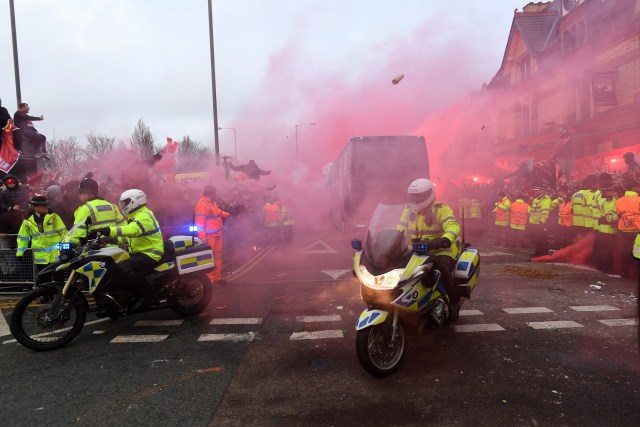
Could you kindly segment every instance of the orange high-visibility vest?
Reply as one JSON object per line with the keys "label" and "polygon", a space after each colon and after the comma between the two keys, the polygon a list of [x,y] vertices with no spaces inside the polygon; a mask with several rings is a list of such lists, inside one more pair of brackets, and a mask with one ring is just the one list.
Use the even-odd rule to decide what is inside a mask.
{"label": "orange high-visibility vest", "polygon": [[263,207],[263,219],[265,227],[273,227],[278,226],[282,224],[282,215],[280,207],[274,203],[266,203]]}
{"label": "orange high-visibility vest", "polygon": [[511,204],[511,223],[510,227],[514,229],[525,230],[528,218],[528,214],[530,209],[529,205],[520,198]]}
{"label": "orange high-visibility vest", "polygon": [[195,220],[198,230],[198,237],[204,240],[206,239],[206,235],[211,235],[218,236],[222,235],[223,223],[222,219],[230,216],[230,213],[224,211],[218,207],[215,201],[213,201],[208,197],[202,196],[195,205]]}
{"label": "orange high-visibility vest", "polygon": [[559,213],[558,224],[564,226],[573,226],[573,218],[572,205],[570,200],[569,200],[559,206]]}
{"label": "orange high-visibility vest", "polygon": [[615,204],[617,212],[619,216],[618,229],[624,232],[636,232],[640,231],[640,197],[637,192],[627,191],[624,196],[617,200]]}

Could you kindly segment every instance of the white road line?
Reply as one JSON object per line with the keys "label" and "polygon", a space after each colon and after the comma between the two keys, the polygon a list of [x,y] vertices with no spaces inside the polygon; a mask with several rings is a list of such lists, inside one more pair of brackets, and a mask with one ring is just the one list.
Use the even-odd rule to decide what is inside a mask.
{"label": "white road line", "polygon": [[212,341],[231,341],[235,342],[242,341],[252,341],[256,334],[253,332],[247,332],[249,333],[226,334],[201,334],[197,341],[201,342]]}
{"label": "white road line", "polygon": [[633,326],[638,325],[638,319],[602,319],[598,321],[608,326]]}
{"label": "white road line", "polygon": [[583,327],[583,325],[573,321],[548,321],[544,322],[527,322],[527,325],[535,329],[553,329],[570,328],[574,328]]}
{"label": "white road line", "polygon": [[460,316],[469,316],[484,315],[484,313],[479,310],[475,309],[469,309],[467,310],[460,310],[459,315]]}
{"label": "white road line", "polygon": [[145,326],[143,327],[150,326],[177,326],[181,325],[184,321],[184,319],[171,319],[169,320],[141,320],[136,322],[133,326]]}
{"label": "white road line", "polygon": [[598,306],[570,306],[570,308],[576,311],[582,312],[601,311],[611,311],[620,310],[619,308],[609,305],[602,305]]}
{"label": "white road line", "polygon": [[117,336],[109,342],[111,343],[147,343],[160,342],[165,340],[170,335],[123,335],[121,336]]}
{"label": "white road line", "polygon": [[[38,334],[37,333],[36,337],[41,337],[45,336],[52,335],[69,330],[72,328],[70,327],[66,327],[68,328],[63,328],[55,331]],[[110,318],[103,318],[101,319],[95,320],[90,322],[86,322],[84,326],[89,325],[105,322],[111,320]],[[14,339],[12,340],[8,340],[3,342],[3,344],[9,344],[18,342]]]}
{"label": "white road line", "polygon": [[323,316],[299,316],[296,318],[296,322],[308,323],[317,322],[328,322],[341,321],[342,319],[340,315],[327,315]]}
{"label": "white road line", "polygon": [[485,252],[480,252],[480,256],[483,257],[503,256],[514,256],[513,254],[509,253],[502,252],[496,251],[489,251]]}
{"label": "white road line", "polygon": [[216,319],[212,319],[209,324],[212,325],[253,325],[262,323],[262,318],[218,318]]}
{"label": "white road line", "polygon": [[0,336],[3,336],[10,335],[10,329],[6,321],[4,316],[0,310]]}
{"label": "white road line", "polygon": [[545,307],[523,307],[519,308],[503,308],[502,310],[509,314],[519,314],[540,313],[546,313],[553,312],[552,310]]}
{"label": "white road line", "polygon": [[342,330],[324,330],[326,331],[303,332],[295,332],[291,334],[290,340],[297,340],[312,339],[310,340],[320,339],[343,338],[344,335]]}
{"label": "white road line", "polygon": [[498,331],[502,331],[506,330],[497,324],[471,324],[469,325],[454,325],[454,331],[463,333],[468,332],[477,332]]}

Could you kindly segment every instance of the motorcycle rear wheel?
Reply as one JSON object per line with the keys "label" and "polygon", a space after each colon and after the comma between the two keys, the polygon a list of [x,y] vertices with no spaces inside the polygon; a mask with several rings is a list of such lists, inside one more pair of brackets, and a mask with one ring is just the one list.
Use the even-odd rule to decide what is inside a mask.
{"label": "motorcycle rear wheel", "polygon": [[180,278],[174,290],[174,294],[171,300],[171,309],[178,314],[186,316],[199,314],[209,305],[213,292],[213,288],[208,278],[205,274],[191,274]]}
{"label": "motorcycle rear wheel", "polygon": [[18,342],[27,348],[38,351],[47,351],[61,348],[76,338],[83,328],[86,318],[87,306],[80,293],[71,301],[67,296],[62,303],[62,308],[58,315],[52,312],[52,305],[59,290],[47,287],[39,287],[24,296],[18,303],[13,311],[10,321],[10,331]]}
{"label": "motorcycle rear wheel", "polygon": [[371,326],[365,329],[357,331],[356,338],[356,350],[359,361],[365,370],[373,376],[381,378],[390,375],[396,371],[400,365],[404,354],[405,342],[405,335],[401,324],[399,322],[396,332],[396,338],[393,347],[389,348],[388,343],[391,338],[392,328],[384,323]]}

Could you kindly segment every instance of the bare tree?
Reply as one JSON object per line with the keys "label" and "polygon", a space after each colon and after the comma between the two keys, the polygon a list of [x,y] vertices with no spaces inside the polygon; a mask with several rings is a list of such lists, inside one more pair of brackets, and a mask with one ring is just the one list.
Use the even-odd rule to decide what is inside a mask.
{"label": "bare tree", "polygon": [[146,159],[150,157],[154,154],[159,151],[159,150],[155,143],[155,140],[148,126],[146,126],[142,119],[139,119],[131,137],[131,145],[138,153],[141,158]]}
{"label": "bare tree", "polygon": [[83,170],[86,162],[86,151],[80,146],[75,137],[69,137],[56,140],[53,140],[48,143],[48,155],[51,159],[47,164],[47,169],[57,174],[66,180],[71,179],[75,179],[78,171]]}
{"label": "bare tree", "polygon": [[196,141],[193,141],[188,135],[183,137],[180,143],[178,151],[178,155],[179,159],[186,159],[191,158],[195,159],[207,157],[211,155],[210,151],[200,143]]}
{"label": "bare tree", "polygon": [[86,136],[87,140],[87,145],[86,152],[87,160],[90,161],[97,159],[104,159],[115,150],[116,144],[116,138],[112,137],[108,137],[103,135],[98,135],[90,134]]}

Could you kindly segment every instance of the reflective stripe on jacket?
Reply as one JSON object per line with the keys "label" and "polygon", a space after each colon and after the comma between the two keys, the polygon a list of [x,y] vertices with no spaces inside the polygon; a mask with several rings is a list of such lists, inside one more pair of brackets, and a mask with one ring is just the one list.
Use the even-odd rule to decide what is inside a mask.
{"label": "reflective stripe on jacket", "polygon": [[584,224],[585,227],[589,227],[595,229],[599,228],[598,227],[599,208],[597,202],[599,195],[601,194],[599,190],[592,191],[588,190],[585,194]]}
{"label": "reflective stripe on jacket", "polygon": [[70,239],[75,243],[78,243],[80,238],[85,238],[92,231],[99,228],[108,227],[113,227],[124,224],[126,221],[116,206],[104,199],[100,198],[95,198],[88,201],[77,209],[74,214],[74,225],[80,224],[76,229]]}
{"label": "reflective stripe on jacket", "polygon": [[471,201],[470,208],[470,218],[473,219],[480,219],[481,217],[481,206],[480,202],[476,199],[472,199]]}
{"label": "reflective stripe on jacket", "polygon": [[540,197],[536,197],[531,204],[529,223],[534,224],[545,224],[548,218],[551,204],[551,200],[549,196],[545,195]]}
{"label": "reflective stripe on jacket", "polygon": [[618,229],[624,232],[638,232],[640,229],[640,197],[637,192],[630,191],[626,191],[624,196],[617,200],[615,204],[617,213],[619,217],[618,225]]}
{"label": "reflective stripe on jacket", "polygon": [[208,197],[202,196],[195,205],[195,220],[198,231],[198,237],[205,241],[207,235],[211,235],[218,236],[222,235],[223,226],[223,222],[222,220],[230,216],[230,214],[220,209],[215,201],[213,201]]}
{"label": "reflective stripe on jacket", "polygon": [[510,225],[511,203],[507,197],[503,197],[501,201],[495,203],[495,225],[500,226],[508,227]]}
{"label": "reflective stripe on jacket", "polygon": [[62,220],[56,213],[51,212],[45,214],[41,224],[36,223],[35,213],[24,219],[18,232],[16,257],[23,256],[30,243],[35,264],[48,264],[53,262],[58,258],[59,250],[58,245],[66,234],[67,230]]}
{"label": "reflective stripe on jacket", "polygon": [[435,251],[434,255],[446,255],[455,258],[459,255],[461,248],[461,242],[459,238],[460,232],[460,226],[456,220],[450,207],[441,203],[435,203],[430,207],[415,214],[408,206],[404,209],[396,229],[402,231],[406,230],[410,238],[428,242],[437,237],[443,237],[448,239],[452,243],[450,248],[442,249]]}
{"label": "reflective stripe on jacket", "polygon": [[110,236],[124,237],[129,238],[129,251],[132,253],[143,253],[158,262],[164,253],[164,245],[161,230],[159,224],[152,211],[145,206],[142,207],[132,212],[128,215],[128,224],[122,226],[110,227]]}
{"label": "reflective stripe on jacket", "polygon": [[517,199],[516,201],[511,204],[511,217],[510,228],[520,230],[525,230],[530,209],[529,205],[521,199]]}
{"label": "reflective stripe on jacket", "polygon": [[603,224],[598,223],[598,231],[605,234],[617,234],[618,230],[617,225],[618,217],[615,206],[616,200],[612,199],[600,198],[599,203],[600,217],[603,217],[607,222]]}
{"label": "reflective stripe on jacket", "polygon": [[589,190],[580,190],[571,196],[571,201],[573,209],[573,225],[583,227],[585,226],[585,193]]}

